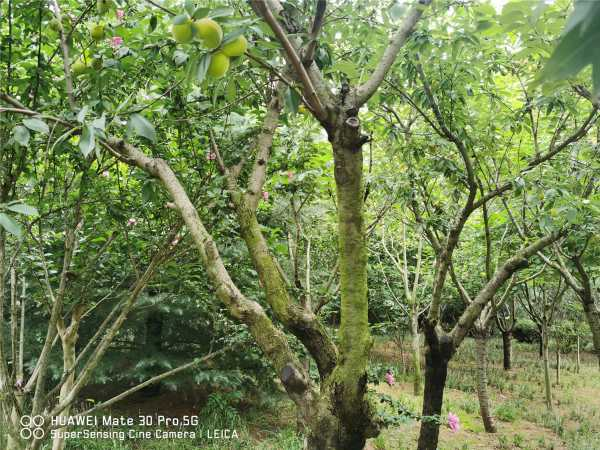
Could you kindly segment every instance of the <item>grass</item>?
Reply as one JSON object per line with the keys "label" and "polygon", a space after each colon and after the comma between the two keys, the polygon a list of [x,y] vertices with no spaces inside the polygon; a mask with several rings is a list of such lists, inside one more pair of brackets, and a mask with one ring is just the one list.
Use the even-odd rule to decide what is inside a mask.
{"label": "grass", "polygon": [[[439,450],[491,450],[496,449],[551,450],[600,450],[600,377],[596,360],[587,355],[580,374],[575,373],[575,366],[568,356],[563,358],[564,363],[560,386],[553,386],[553,412],[547,412],[544,400],[542,368],[534,345],[514,343],[513,371],[507,372],[502,369],[502,352],[500,340],[491,340],[489,347],[490,366],[488,371],[490,400],[498,430],[496,434],[485,434],[479,414],[479,406],[475,392],[475,358],[473,342],[467,339],[450,365],[442,412],[444,419],[450,411],[460,418],[461,430],[455,434],[442,424]],[[294,406],[287,396],[283,393],[243,402],[233,393],[212,394],[202,409],[198,411],[199,423],[194,429],[197,433],[196,438],[132,440],[103,440],[73,439],[67,440],[67,450],[302,450],[305,441],[297,431],[297,420]],[[421,396],[414,396],[410,371],[400,365],[399,348],[389,342],[377,341],[369,370],[369,380],[383,380],[384,371],[392,367],[398,384],[392,388],[384,383],[373,384],[372,388],[397,400],[410,411],[420,412],[422,405]],[[384,429],[378,437],[369,441],[365,448],[369,450],[406,450],[415,448],[420,424],[408,418],[398,425]],[[212,439],[207,436],[207,429],[235,429],[239,437],[231,439]],[[160,411],[168,417],[168,411]]]}
{"label": "grass", "polygon": [[[501,341],[493,339],[490,343],[488,377],[491,403],[498,430],[496,434],[485,434],[479,414],[479,406],[476,395],[475,352],[474,343],[467,339],[450,365],[443,406],[443,418],[451,411],[460,417],[461,431],[453,433],[444,425],[441,430],[439,450],[543,449],[600,450],[600,376],[595,358],[587,354],[580,374],[575,374],[575,365],[568,355],[563,358],[560,386],[553,385],[553,412],[549,413],[544,405],[543,370],[534,345],[513,343],[513,370],[507,372],[503,370]],[[398,347],[390,351],[390,343],[377,342],[373,359],[373,366],[379,365],[393,368],[398,384],[394,388],[380,383],[376,389],[398,400],[413,411],[420,412],[422,398],[413,396],[410,374],[393,363],[401,360]],[[370,442],[371,447],[380,450],[414,449],[420,423],[411,421],[383,431],[378,438]],[[554,365],[551,378],[555,380]]]}

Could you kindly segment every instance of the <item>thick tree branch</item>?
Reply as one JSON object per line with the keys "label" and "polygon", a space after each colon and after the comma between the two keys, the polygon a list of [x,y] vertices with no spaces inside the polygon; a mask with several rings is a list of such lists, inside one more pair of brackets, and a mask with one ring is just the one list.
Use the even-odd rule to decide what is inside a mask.
{"label": "thick tree branch", "polygon": [[493,276],[477,295],[471,304],[467,307],[450,333],[455,347],[458,347],[472,326],[486,304],[491,300],[503,283],[511,277],[514,273],[528,265],[528,259],[544,248],[550,245],[562,236],[566,232],[563,230],[558,232],[554,232],[541,238],[527,247],[526,247],[510,258],[500,267],[496,271]]}
{"label": "thick tree branch", "polygon": [[325,120],[327,115],[324,107],[317,93],[309,75],[299,56],[297,51],[280,24],[274,16],[268,3],[263,0],[252,0],[252,4],[256,11],[260,14],[270,27],[283,47],[288,60],[292,66],[302,85],[305,96],[316,117],[320,120]]}
{"label": "thick tree branch", "polygon": [[417,4],[411,9],[401,25],[398,31],[393,35],[376,68],[369,79],[363,84],[356,88],[350,97],[354,100],[354,105],[357,109],[369,100],[369,99],[376,91],[385,78],[391,67],[394,63],[400,50],[414,30],[423,13],[425,8],[431,3],[431,0],[419,0]]}

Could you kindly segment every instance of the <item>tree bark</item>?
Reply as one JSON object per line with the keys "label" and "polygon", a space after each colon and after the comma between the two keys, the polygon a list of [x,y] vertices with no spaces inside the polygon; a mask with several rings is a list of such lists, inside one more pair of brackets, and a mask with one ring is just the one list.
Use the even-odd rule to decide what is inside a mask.
{"label": "tree bark", "polygon": [[476,336],[477,369],[477,391],[480,408],[480,412],[485,431],[489,433],[496,433],[496,427],[491,413],[489,397],[487,386],[487,334],[482,332]]}
{"label": "tree bark", "polygon": [[598,360],[598,368],[600,371],[600,312],[597,307],[593,298],[591,298],[588,300],[583,302],[584,311],[592,334],[592,340],[595,352],[597,356]]}
{"label": "tree bark", "polygon": [[503,366],[504,370],[508,371],[512,369],[512,331],[502,331],[503,353]]}
{"label": "tree bark", "polygon": [[415,396],[420,395],[422,386],[421,361],[420,340],[418,326],[418,313],[414,311],[411,320],[411,334],[413,375],[413,392]]}
{"label": "tree bark", "polygon": [[556,385],[560,387],[560,379],[561,359],[560,348],[557,342],[556,353]]}
{"label": "tree bark", "polygon": [[418,450],[437,450],[440,423],[427,419],[433,416],[440,416],[442,408],[443,396],[447,374],[448,364],[454,350],[450,338],[444,334],[441,330],[430,329],[431,325],[426,325],[425,336],[426,341],[425,356],[425,381],[422,414],[425,418],[421,423],[420,432],[418,442]]}
{"label": "tree bark", "polygon": [[580,337],[578,334],[577,338],[576,349],[576,373],[579,374],[580,372],[581,363],[580,354]]}
{"label": "tree bark", "polygon": [[[76,358],[76,350],[75,352],[77,337],[76,331],[74,334],[69,333],[67,336],[61,336],[63,353],[63,371],[68,372],[72,370],[74,366]],[[72,388],[74,383],[75,373],[72,372],[62,386],[60,390],[59,402],[64,402]],[[53,441],[52,446],[52,450],[64,450],[66,442],[64,438],[56,437]],[[61,412],[60,416],[67,417],[70,415],[70,405]],[[67,427],[60,429],[61,433],[67,431]]]}
{"label": "tree bark", "polygon": [[341,321],[339,330],[340,342],[340,362],[333,373],[331,386],[327,389],[331,394],[331,407],[339,419],[339,444],[336,448],[347,450],[361,450],[364,446],[367,438],[377,434],[377,428],[374,422],[375,409],[367,399],[367,364],[372,341],[369,331],[367,285],[367,251],[363,212],[363,202],[364,194],[362,174],[363,166],[362,144],[364,140],[360,133],[360,125],[357,117],[340,113],[335,126],[329,129],[329,138],[333,148],[335,168],[334,173],[337,191],[340,288],[341,298]]}
{"label": "tree bark", "polygon": [[543,362],[546,402],[547,407],[549,411],[552,411],[552,399],[551,384],[549,370],[548,344],[547,329],[545,329],[542,332]]}

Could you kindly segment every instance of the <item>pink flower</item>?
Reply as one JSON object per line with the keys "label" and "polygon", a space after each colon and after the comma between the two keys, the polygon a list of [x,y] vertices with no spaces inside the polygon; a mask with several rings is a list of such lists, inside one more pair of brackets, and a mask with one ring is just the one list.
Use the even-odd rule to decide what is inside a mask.
{"label": "pink flower", "polygon": [[216,154],[214,152],[211,152],[207,153],[207,157],[206,155],[207,160],[215,160],[216,158]]}
{"label": "pink flower", "polygon": [[262,197],[264,201],[268,201],[269,199],[269,193],[267,191],[263,191],[262,193]]}
{"label": "pink flower", "polygon": [[457,415],[454,414],[450,412],[448,414],[448,425],[450,429],[454,432],[456,432],[460,430],[460,421]]}
{"label": "pink flower", "polygon": [[106,170],[102,172],[102,177],[107,178],[108,178],[110,174],[108,170]]}
{"label": "pink flower", "polygon": [[115,49],[119,48],[123,43],[123,38],[119,36],[115,36],[110,39],[110,45]]}
{"label": "pink flower", "polygon": [[295,174],[291,171],[288,171],[287,173],[288,181],[291,181],[293,179],[294,175]]}
{"label": "pink flower", "polygon": [[137,220],[134,218],[130,218],[127,223],[128,226],[133,226],[137,224]]}
{"label": "pink flower", "polygon": [[392,374],[391,370],[388,370],[385,375],[385,380],[388,385],[391,386],[395,385],[395,379],[393,373]]}
{"label": "pink flower", "polygon": [[120,9],[117,9],[116,12],[116,16],[119,21],[122,21],[124,16],[124,10]]}

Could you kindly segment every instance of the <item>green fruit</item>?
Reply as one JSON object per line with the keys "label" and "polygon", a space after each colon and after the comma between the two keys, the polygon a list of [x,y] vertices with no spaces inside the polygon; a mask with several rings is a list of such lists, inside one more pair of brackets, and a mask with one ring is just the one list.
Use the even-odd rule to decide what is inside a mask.
{"label": "green fruit", "polygon": [[49,22],[49,25],[50,29],[56,32],[59,32],[60,30],[60,22],[55,18]]}
{"label": "green fruit", "polygon": [[235,57],[243,55],[248,48],[248,44],[246,38],[242,35],[224,45],[221,50],[224,54],[230,57]]}
{"label": "green fruit", "polygon": [[81,60],[77,60],[71,67],[71,72],[76,76],[80,75],[86,72],[88,68],[88,66]]}
{"label": "green fruit", "polygon": [[230,63],[229,57],[221,52],[217,52],[213,54],[207,71],[208,75],[214,78],[219,78],[223,76],[228,71]]}
{"label": "green fruit", "polygon": [[104,25],[100,24],[93,24],[90,28],[90,34],[93,40],[97,42],[103,40],[105,35],[104,30]]}
{"label": "green fruit", "polygon": [[208,18],[204,18],[192,24],[195,31],[195,36],[202,41],[204,46],[209,49],[217,48],[221,43],[223,36],[223,31],[219,24],[213,20]]}
{"label": "green fruit", "polygon": [[193,37],[193,33],[191,25],[191,21],[188,21],[182,24],[174,24],[172,27],[172,34],[175,40],[180,43],[187,43],[191,41]]}

